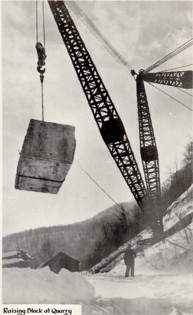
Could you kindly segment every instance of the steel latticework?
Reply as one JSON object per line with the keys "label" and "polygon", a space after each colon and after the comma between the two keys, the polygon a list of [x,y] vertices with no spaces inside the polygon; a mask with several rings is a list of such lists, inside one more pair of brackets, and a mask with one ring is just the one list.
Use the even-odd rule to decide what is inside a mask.
{"label": "steel latticework", "polygon": [[[64,42],[85,94],[104,141],[133,194],[138,204],[140,205],[146,193],[146,189],[131,147],[122,122],[97,70],[92,60],[68,11],[63,1],[48,1],[50,7]],[[151,177],[150,172],[148,177]]]}
{"label": "steel latticework", "polygon": [[145,73],[143,76],[144,81],[150,82],[158,84],[167,85],[180,88],[188,89],[192,89],[193,87],[193,71],[180,71],[166,72],[162,71],[164,72],[150,73]]}
{"label": "steel latticework", "polygon": [[149,208],[146,212],[152,222],[150,224],[156,236],[156,233],[159,237],[163,231],[161,202],[161,195],[160,180],[159,163],[158,154],[154,132],[150,113],[146,93],[143,78],[143,72],[141,72],[136,76],[137,88],[138,117],[139,121],[139,130],[140,148],[142,161],[145,177],[147,188],[147,196],[149,201],[147,205]]}
{"label": "steel latticework", "polygon": [[150,196],[152,200],[156,200],[160,198],[161,189],[160,188],[159,162],[158,158],[158,154],[155,137],[152,122],[148,104],[147,98],[144,85],[142,73],[137,76],[136,82],[137,80],[137,98],[138,108],[139,130],[140,148],[142,161],[143,165],[146,182],[148,195]]}

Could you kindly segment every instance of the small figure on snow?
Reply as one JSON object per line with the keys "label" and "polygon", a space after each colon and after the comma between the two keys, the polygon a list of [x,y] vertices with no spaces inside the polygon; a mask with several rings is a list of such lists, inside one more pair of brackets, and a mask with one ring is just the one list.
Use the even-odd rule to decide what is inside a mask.
{"label": "small figure on snow", "polygon": [[130,269],[131,271],[131,276],[134,277],[134,266],[136,254],[134,250],[131,249],[131,245],[129,243],[128,246],[124,254],[124,261],[126,266],[126,270],[125,277],[129,277]]}

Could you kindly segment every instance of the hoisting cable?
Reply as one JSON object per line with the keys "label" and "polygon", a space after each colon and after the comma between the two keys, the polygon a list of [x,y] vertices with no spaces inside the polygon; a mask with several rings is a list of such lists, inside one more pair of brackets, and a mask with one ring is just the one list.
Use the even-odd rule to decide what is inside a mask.
{"label": "hoisting cable", "polygon": [[193,64],[189,64],[187,65],[181,66],[169,69],[158,71],[161,72],[165,72],[178,69],[190,66],[193,66]]}
{"label": "hoisting cable", "polygon": [[193,97],[193,96],[190,92],[189,94],[188,92],[183,90],[183,89],[176,86],[173,86],[177,89],[179,89],[177,90],[188,95],[192,97]]}
{"label": "hoisting cable", "polygon": [[193,251],[189,249],[175,243],[168,240],[165,241],[173,245],[181,248],[187,250],[185,251],[193,252]]}
{"label": "hoisting cable", "polygon": [[170,53],[155,63],[151,66],[147,68],[144,72],[145,73],[147,73],[159,66],[167,61],[180,53],[191,46],[193,43],[193,38],[190,39],[190,40],[186,42]]}
{"label": "hoisting cable", "polygon": [[153,84],[149,82],[146,82],[161,92],[168,96],[172,99],[174,100],[185,107],[191,111],[193,111],[192,109],[183,103],[179,101],[175,98],[169,94],[164,91]]}
{"label": "hoisting cable", "polygon": [[36,0],[36,47],[38,58],[37,66],[37,70],[40,74],[41,92],[41,96],[42,114],[42,121],[44,121],[44,87],[43,85],[44,81],[45,65],[45,60],[47,56],[46,57],[45,48],[45,25],[44,6],[44,0],[42,0],[42,23],[43,31],[42,29],[43,34],[43,38],[44,46],[39,40],[39,36],[38,13],[38,0]]}
{"label": "hoisting cable", "polygon": [[38,41],[38,1],[36,0],[36,44]]}
{"label": "hoisting cable", "polygon": [[45,28],[45,20],[44,5],[44,0],[42,0],[42,8],[43,22],[43,37],[44,45],[44,49],[46,49],[46,43]]}
{"label": "hoisting cable", "polygon": [[[116,204],[121,211],[124,211],[129,214],[129,211],[128,211],[124,208],[119,205],[104,189],[97,183],[95,179],[93,179],[91,175],[81,166],[79,162],[77,162],[81,170],[89,177],[102,192],[112,201]],[[138,223],[141,227],[145,229],[146,228],[148,228],[142,224],[138,222]],[[119,218],[118,214],[117,217]]]}
{"label": "hoisting cable", "polygon": [[76,2],[72,1],[68,1],[66,4],[75,14],[81,22],[85,24],[85,25],[89,30],[95,37],[98,40],[102,43],[104,47],[119,64],[127,73],[131,76],[130,70],[134,68],[120,55],[120,53],[114,48],[113,48],[111,44],[107,39],[96,26],[89,18]]}
{"label": "hoisting cable", "polygon": [[44,100],[43,85],[43,79],[42,81],[40,76],[41,84],[41,93],[42,107],[42,121],[44,121]]}
{"label": "hoisting cable", "polygon": [[78,161],[78,164],[81,170],[94,182],[96,186],[100,188],[101,192],[102,190],[104,194],[108,196],[108,198],[109,198],[122,210],[121,206],[104,190],[92,177],[88,172],[84,169],[83,168]]}
{"label": "hoisting cable", "polygon": [[[78,161],[78,164],[81,170],[94,182],[97,187],[99,187],[99,189],[115,203],[121,211],[124,211],[125,210],[125,212],[129,213],[128,211],[119,205],[105,190],[99,185],[85,169],[84,170]],[[190,252],[193,252],[193,251],[189,249],[172,242],[166,239],[165,241],[175,246],[179,247],[186,250]],[[138,223],[142,228],[147,229],[147,226],[145,226],[139,222]],[[161,240],[159,241],[164,241],[164,240],[159,239]],[[118,215],[117,216],[119,219]]]}

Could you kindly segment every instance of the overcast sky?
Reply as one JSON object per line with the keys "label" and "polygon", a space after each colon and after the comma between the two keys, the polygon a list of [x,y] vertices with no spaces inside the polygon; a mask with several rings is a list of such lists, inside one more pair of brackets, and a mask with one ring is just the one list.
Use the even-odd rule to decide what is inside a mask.
{"label": "overcast sky", "polygon": [[[14,188],[17,165],[21,149],[30,119],[41,119],[40,83],[36,67],[37,59],[35,47],[36,42],[35,25],[35,1],[2,1],[3,102],[3,235],[38,227],[72,223],[89,218],[113,204],[111,200],[94,184],[80,168],[79,163],[116,202],[122,202],[134,200],[132,195],[101,137],[94,119],[52,15],[47,2],[45,2],[47,67],[45,78],[45,121],[74,125],[76,129],[76,138],[77,144],[74,162],[66,179],[57,195],[21,191]],[[192,2],[180,1],[153,1],[148,2],[140,1],[81,1],[79,5],[113,45],[136,71],[148,67],[185,42],[192,38]],[[191,112],[181,105],[146,83],[146,89],[159,153],[161,176],[161,183],[168,177],[170,170],[174,169],[179,165],[184,147],[191,138],[192,132]],[[120,66],[72,12],[72,16],[123,122],[137,161],[142,172],[139,150],[138,125],[135,82]],[[191,48],[161,66],[159,70],[168,69],[192,63],[192,49]],[[158,86],[191,108],[192,99],[189,95],[182,93],[177,88]]]}

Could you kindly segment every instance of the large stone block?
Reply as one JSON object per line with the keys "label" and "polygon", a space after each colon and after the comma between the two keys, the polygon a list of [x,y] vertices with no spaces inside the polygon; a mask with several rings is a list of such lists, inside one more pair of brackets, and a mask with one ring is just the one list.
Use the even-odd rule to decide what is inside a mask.
{"label": "large stone block", "polygon": [[17,170],[15,185],[16,189],[40,192],[44,192],[56,194],[59,190],[70,168],[73,161],[76,143],[75,136],[75,127],[72,126],[40,121],[31,119],[29,124],[20,155]]}

